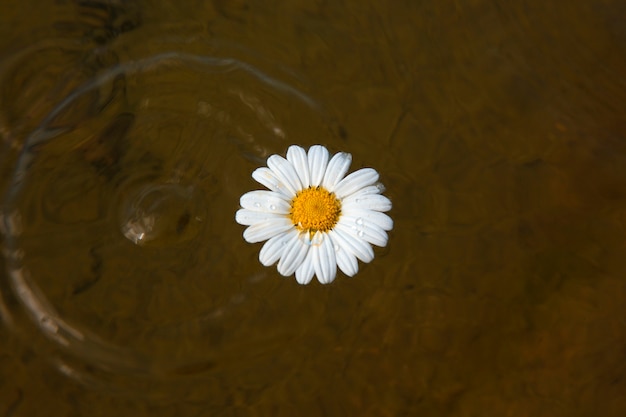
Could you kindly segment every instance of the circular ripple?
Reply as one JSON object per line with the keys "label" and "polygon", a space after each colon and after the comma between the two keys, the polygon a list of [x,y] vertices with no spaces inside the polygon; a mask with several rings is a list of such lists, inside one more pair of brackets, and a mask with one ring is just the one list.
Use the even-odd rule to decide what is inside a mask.
{"label": "circular ripple", "polygon": [[[153,41],[140,50],[159,51],[148,56],[133,50],[133,42],[96,52],[115,57],[67,95],[24,136],[19,129],[9,131],[18,152],[2,208],[2,229],[6,243],[7,278],[2,278],[0,310],[6,323],[52,360],[62,372],[81,381],[124,391],[150,383],[152,394],[167,375],[187,376],[212,375],[227,366],[242,366],[258,354],[279,348],[275,340],[281,332],[259,324],[261,302],[247,291],[260,282],[241,262],[241,229],[232,221],[240,193],[250,188],[249,172],[271,153],[283,151],[290,143],[313,144],[332,135],[331,122],[314,100],[293,86],[298,83],[273,67],[261,71],[242,50],[214,43],[193,41],[160,43]],[[254,346],[247,357],[227,360],[235,347]],[[2,84],[9,84],[15,71],[3,71]],[[176,392],[170,384],[165,391]]]}

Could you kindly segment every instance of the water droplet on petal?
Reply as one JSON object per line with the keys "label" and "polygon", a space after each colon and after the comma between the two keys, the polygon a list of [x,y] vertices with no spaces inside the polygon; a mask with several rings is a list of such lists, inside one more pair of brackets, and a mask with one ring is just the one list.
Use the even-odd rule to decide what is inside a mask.
{"label": "water droplet on petal", "polygon": [[270,210],[276,210],[276,206],[275,205],[271,205],[269,206]]}
{"label": "water droplet on petal", "polygon": [[315,234],[311,240],[311,245],[317,246],[322,244],[322,243],[324,239],[324,233],[319,233],[319,232]]}
{"label": "water droplet on petal", "polygon": [[360,217],[356,219],[355,222],[358,225],[363,225],[364,221],[363,222],[363,218]]}
{"label": "water droplet on petal", "polygon": [[364,232],[361,230],[360,229],[357,233],[357,234],[359,237],[363,237],[364,236]]}
{"label": "water droplet on petal", "polygon": [[254,205],[254,207],[259,208],[261,207],[261,204],[259,202],[255,202]]}
{"label": "water droplet on petal", "polygon": [[356,198],[355,201],[355,203],[359,203],[361,200],[358,198]]}
{"label": "water droplet on petal", "polygon": [[334,250],[337,252],[339,252],[341,248],[339,245],[335,244],[334,246]]}

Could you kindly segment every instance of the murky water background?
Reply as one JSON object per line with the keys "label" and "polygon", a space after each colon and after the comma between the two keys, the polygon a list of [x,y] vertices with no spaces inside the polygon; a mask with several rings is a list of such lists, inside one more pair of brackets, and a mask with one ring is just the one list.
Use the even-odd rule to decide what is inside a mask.
{"label": "murky water background", "polygon": [[[223,416],[443,416],[621,416],[626,410],[626,110],[626,7],[619,1],[493,2],[287,2],[94,2],[4,2],[0,7],[0,120],[2,188],[3,272],[0,289],[0,416],[80,415]],[[257,262],[259,246],[245,243],[234,217],[240,195],[256,186],[249,174],[272,153],[283,154],[289,144],[318,144],[353,153],[354,167],[371,166],[378,170],[394,205],[395,228],[386,247],[352,279],[342,275],[331,285],[300,285]]]}

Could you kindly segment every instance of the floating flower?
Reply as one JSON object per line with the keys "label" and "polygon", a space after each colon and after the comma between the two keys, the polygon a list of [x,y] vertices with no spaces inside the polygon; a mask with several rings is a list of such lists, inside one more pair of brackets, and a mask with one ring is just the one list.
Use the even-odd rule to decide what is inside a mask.
{"label": "floating flower", "polygon": [[295,273],[296,279],[300,284],[308,284],[315,274],[321,283],[326,284],[335,280],[337,267],[347,275],[352,276],[358,272],[358,259],[368,264],[375,256],[371,244],[382,247],[386,246],[388,239],[387,232],[393,228],[393,221],[385,212],[391,209],[391,201],[380,193],[385,190],[378,181],[379,175],[373,168],[363,168],[346,176],[352,158],[350,154],[342,152],[335,154],[329,162],[329,152],[325,147],[318,145],[312,146],[307,154],[303,148],[294,145],[288,148],[286,159],[278,155],[269,156],[267,166],[256,169],[251,176],[270,190],[250,191],[240,198],[241,209],[236,212],[236,222],[248,226],[242,235],[247,242],[254,243],[267,240],[260,251],[259,258],[262,265],[269,266],[278,261],[277,269],[282,276],[289,276]]}

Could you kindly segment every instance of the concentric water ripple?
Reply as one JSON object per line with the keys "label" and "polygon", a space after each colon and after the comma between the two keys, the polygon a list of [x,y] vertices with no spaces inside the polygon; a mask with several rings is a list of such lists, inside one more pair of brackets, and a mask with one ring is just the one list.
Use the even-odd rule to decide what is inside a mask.
{"label": "concentric water ripple", "polygon": [[[214,41],[183,40],[153,41],[140,49],[155,51],[151,56],[134,54],[132,37],[125,37],[125,43],[114,43],[97,53],[110,58],[91,71],[45,114],[35,96],[36,112],[29,115],[28,102],[6,108],[3,127],[15,153],[2,207],[2,230],[5,238],[8,279],[2,282],[0,306],[5,322],[52,361],[64,374],[81,381],[123,391],[152,384],[151,393],[163,382],[163,375],[215,375],[226,363],[244,365],[246,357],[225,361],[234,347],[247,343],[264,352],[276,348],[271,335],[281,333],[258,326],[259,300],[251,297],[247,289],[263,281],[240,264],[240,232],[232,219],[241,189],[249,188],[249,172],[242,172],[241,166],[255,166],[271,153],[283,151],[290,143],[313,144],[333,133],[331,120],[314,100],[297,88],[293,77],[268,65],[263,71],[252,64],[241,48],[228,48]],[[2,85],[9,85],[17,72],[10,65],[2,71]],[[24,56],[12,61],[13,67],[29,59]],[[257,334],[243,333],[240,329],[256,328]],[[48,89],[39,95],[53,98]],[[60,87],[68,90],[65,78]]]}

